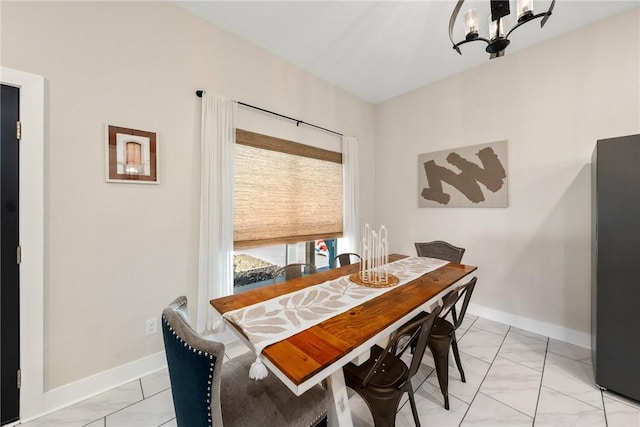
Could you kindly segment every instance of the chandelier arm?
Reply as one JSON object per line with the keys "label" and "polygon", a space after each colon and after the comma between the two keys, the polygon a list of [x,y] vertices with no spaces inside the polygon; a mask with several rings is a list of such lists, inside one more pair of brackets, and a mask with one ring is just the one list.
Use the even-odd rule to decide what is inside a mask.
{"label": "chandelier arm", "polygon": [[458,15],[461,8],[464,2],[464,0],[458,0],[458,1],[454,9],[450,18],[449,27],[449,36],[455,50],[460,54],[462,54],[461,53],[458,47],[458,44],[455,43],[452,36],[453,34],[453,28]]}
{"label": "chandelier arm", "polygon": [[512,32],[523,25],[529,22],[540,18],[547,17],[549,12],[543,12],[545,13],[540,13],[530,17],[529,19],[525,20],[526,21],[519,22],[506,34],[505,38],[508,39]]}
{"label": "chandelier arm", "polygon": [[484,41],[487,45],[491,43],[490,42],[488,39],[481,37],[475,37],[477,38],[470,39],[466,39],[462,41],[455,44],[454,44],[453,48],[459,52],[460,54],[459,46],[460,46],[467,43],[477,41]]}
{"label": "chandelier arm", "polygon": [[544,27],[544,26],[551,15],[554,7],[555,3],[556,0],[552,0],[550,6],[541,22],[541,28]]}

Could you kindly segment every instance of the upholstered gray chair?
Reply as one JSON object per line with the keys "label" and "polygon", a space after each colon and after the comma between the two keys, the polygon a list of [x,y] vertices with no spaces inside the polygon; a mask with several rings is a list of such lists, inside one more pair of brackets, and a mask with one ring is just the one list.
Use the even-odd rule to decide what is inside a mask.
{"label": "upholstered gray chair", "polygon": [[326,391],[320,386],[316,386],[297,398],[274,374],[260,381],[251,380],[248,375],[250,366],[256,356],[249,352],[223,363],[225,346],[221,343],[204,339],[192,329],[189,322],[186,297],[181,296],[164,309],[162,315],[163,335],[177,424],[181,427],[230,426],[246,427],[255,426],[318,426],[326,423]]}
{"label": "upholstered gray chair", "polygon": [[460,263],[464,254],[465,250],[464,248],[454,246],[447,242],[443,241],[431,241],[433,242],[415,243],[415,245],[418,256],[436,258],[455,263]]}
{"label": "upholstered gray chair", "polygon": [[313,265],[304,263],[294,263],[278,268],[273,274],[273,279],[274,283],[283,281],[290,280],[301,277],[304,275],[313,274],[317,273],[317,269]]}
{"label": "upholstered gray chair", "polygon": [[341,253],[334,258],[334,264],[336,260],[337,261],[339,265],[336,265],[337,267],[349,265],[353,262],[361,262],[361,256],[355,253]]}

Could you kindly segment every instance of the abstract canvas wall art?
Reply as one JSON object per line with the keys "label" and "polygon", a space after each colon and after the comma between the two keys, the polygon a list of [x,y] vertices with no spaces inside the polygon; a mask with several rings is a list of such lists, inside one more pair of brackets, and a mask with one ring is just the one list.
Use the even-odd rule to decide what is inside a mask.
{"label": "abstract canvas wall art", "polygon": [[418,207],[508,207],[508,181],[507,174],[508,152],[508,144],[505,140],[495,142],[422,154],[418,156],[419,177],[418,188]]}

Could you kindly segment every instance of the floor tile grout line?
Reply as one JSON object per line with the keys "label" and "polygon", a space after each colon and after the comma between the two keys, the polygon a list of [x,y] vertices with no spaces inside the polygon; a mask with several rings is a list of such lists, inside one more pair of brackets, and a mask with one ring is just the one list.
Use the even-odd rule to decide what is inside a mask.
{"label": "floor tile grout line", "polygon": [[[111,412],[107,413],[106,413],[100,417],[93,420],[88,423],[83,425],[84,426],[91,423],[96,421],[101,418],[103,418],[105,426],[106,426],[106,419],[107,417],[119,412],[129,407],[142,402],[146,399],[143,398],[145,397],[141,389],[141,393],[142,399],[139,399],[134,402],[130,403],[125,406]],[[139,383],[141,384],[141,378],[138,378]],[[115,390],[117,388],[115,388],[111,390]],[[45,416],[52,415],[50,414],[49,414]],[[52,414],[55,413],[54,411]]]}
{"label": "floor tile grout line", "polygon": [[500,401],[493,397],[487,394],[480,391],[479,390],[477,394],[481,394],[486,397],[499,403],[529,418],[533,421],[533,417],[525,413],[518,409],[513,407],[510,405]]}
{"label": "floor tile grout line", "polygon": [[503,355],[500,356],[500,357],[522,367],[527,368],[533,370],[537,372],[543,373],[544,365],[544,360],[546,357],[545,358],[543,354],[543,368],[540,370],[533,368],[530,366],[525,365],[517,361],[515,361]]}
{"label": "floor tile grout line", "polygon": [[158,395],[166,391],[171,389],[170,385],[169,387],[163,389],[155,393],[151,394],[143,399],[144,400],[146,400]]}
{"label": "floor tile grout line", "polygon": [[541,337],[546,339],[541,339],[523,334],[514,331],[510,331],[507,335],[514,334],[510,336],[516,335],[521,338],[527,338],[527,339],[535,341],[537,343],[545,344],[546,345],[549,341],[549,337],[545,337],[541,335],[538,335]]}
{"label": "floor tile grout line", "polygon": [[[477,326],[473,326],[473,325],[468,328],[467,329],[467,333],[471,328],[475,328],[478,330],[485,332],[490,333],[497,336],[501,336],[501,337],[505,338],[508,332],[508,331],[503,335],[499,333],[487,330]],[[466,331],[465,334],[466,336]]]}
{"label": "floor tile grout line", "polygon": [[539,387],[538,394],[536,401],[536,405],[533,418],[533,422],[532,426],[535,426],[536,416],[537,416],[539,403],[542,389],[542,385],[545,373],[546,362],[548,351],[549,344],[549,340],[547,338],[547,341],[544,356],[542,371],[540,379],[540,383]]}
{"label": "floor tile grout line", "polygon": [[584,365],[592,367],[594,365],[584,362],[583,362],[580,360],[574,359],[574,358],[550,351],[547,351],[547,353],[550,353],[557,356],[580,363],[583,365]]}
{"label": "floor tile grout line", "polygon": [[604,394],[602,390],[600,390],[603,407],[603,411],[605,420],[605,427],[608,427],[608,419],[607,415],[606,406],[604,398]]}
{"label": "floor tile grout line", "polygon": [[87,423],[82,425],[82,427],[85,427],[102,419],[103,422],[102,423],[103,427],[106,427],[106,417],[103,416],[95,419]]}
{"label": "floor tile grout line", "polygon": [[469,357],[482,362],[490,365],[491,366],[493,362],[488,362],[485,360],[479,358],[475,356],[469,354],[459,349],[459,352],[462,354],[464,354]]}
{"label": "floor tile grout line", "polygon": [[[603,393],[603,398],[605,397],[609,399],[613,400],[618,403],[622,404],[633,409],[637,411],[640,411],[640,407],[637,402],[636,404],[619,399],[621,398],[612,397],[611,393],[616,393],[612,391],[607,389],[605,389],[600,391],[604,392]],[[622,395],[619,396],[623,397]]]}
{"label": "floor tile grout line", "polygon": [[[111,413],[104,415],[105,423],[106,425],[106,418],[131,407],[142,402],[147,399],[144,398],[144,394],[142,393],[143,397],[142,399],[132,403],[130,403]],[[149,396],[149,398],[150,398],[170,389],[171,388],[168,388]],[[141,378],[139,378],[140,384],[141,382]]]}
{"label": "floor tile grout line", "polygon": [[506,338],[506,336],[511,328],[510,325],[506,333],[503,337],[502,341],[491,362],[489,367],[486,372],[476,391],[476,392],[471,400],[471,402],[468,406],[458,426],[459,427],[461,426],[476,398],[488,374],[491,370],[501,348]]}
{"label": "floor tile grout line", "polygon": [[477,321],[479,318],[480,317],[476,317],[476,318],[472,320],[471,324],[466,328],[465,332],[469,330]]}
{"label": "floor tile grout line", "polygon": [[[532,333],[544,339],[540,339],[517,331],[515,330],[511,330],[509,331],[520,336],[529,338],[542,342],[548,342],[550,337],[546,337],[542,335],[531,332]],[[517,328],[519,331],[526,332],[530,332],[525,330]]]}
{"label": "floor tile grout line", "polygon": [[543,386],[547,388],[572,400],[589,406],[592,408],[600,410],[604,410],[604,408],[601,408],[583,400],[576,398],[564,392],[560,391],[555,388],[547,386]]}
{"label": "floor tile grout line", "polygon": [[141,392],[143,400],[145,400],[146,399],[144,391],[144,388],[142,382],[142,377],[138,379]]}

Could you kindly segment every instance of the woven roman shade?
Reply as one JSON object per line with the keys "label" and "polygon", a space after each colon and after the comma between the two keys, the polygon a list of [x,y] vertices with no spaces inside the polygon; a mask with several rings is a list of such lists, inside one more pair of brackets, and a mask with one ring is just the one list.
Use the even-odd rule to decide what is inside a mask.
{"label": "woven roman shade", "polygon": [[241,248],[272,245],[341,237],[343,230],[342,154],[265,135],[236,129],[236,157],[234,187],[234,248]]}

